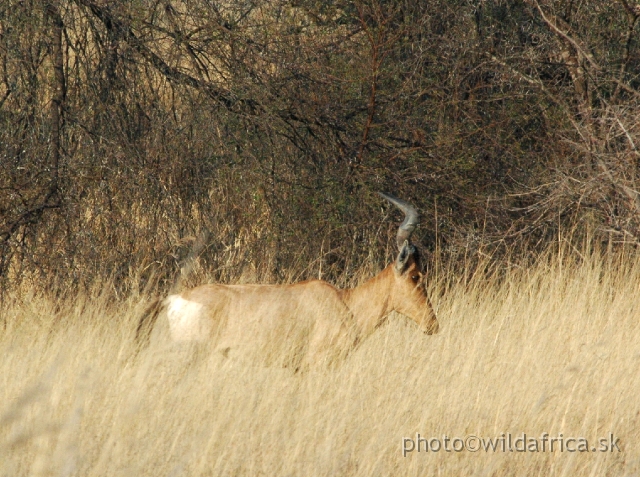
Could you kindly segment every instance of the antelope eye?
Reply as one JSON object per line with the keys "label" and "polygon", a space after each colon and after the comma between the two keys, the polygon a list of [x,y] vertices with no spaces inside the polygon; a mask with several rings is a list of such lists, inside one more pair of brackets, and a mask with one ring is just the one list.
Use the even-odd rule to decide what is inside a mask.
{"label": "antelope eye", "polygon": [[414,275],[410,278],[415,282],[417,282],[418,281],[420,277],[418,275]]}

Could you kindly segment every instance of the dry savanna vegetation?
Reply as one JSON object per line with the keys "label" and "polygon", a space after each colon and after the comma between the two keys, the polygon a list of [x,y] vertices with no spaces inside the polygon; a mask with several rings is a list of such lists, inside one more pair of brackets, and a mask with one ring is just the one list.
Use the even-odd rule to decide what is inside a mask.
{"label": "dry savanna vegetation", "polygon": [[[639,338],[640,240],[640,6],[636,0],[321,0],[1,0],[0,15],[0,475],[628,475],[640,474]],[[399,213],[375,194],[388,191],[416,206],[421,222],[411,237],[427,268],[426,285],[440,324],[439,334],[425,336],[414,322],[395,313],[333,369],[294,370],[213,350],[206,344],[171,343],[162,313],[148,347],[139,347],[134,337],[140,316],[152,301],[203,283],[281,285],[319,277],[341,288],[359,285],[395,260]],[[587,438],[590,448],[614,434],[621,452],[424,452],[401,452],[418,438],[519,437],[539,438]],[[268,342],[271,350],[291,359],[298,350],[283,338]]]}
{"label": "dry savanna vegetation", "polygon": [[[3,475],[536,475],[632,475],[639,471],[640,407],[638,292],[640,285],[640,261],[637,256],[559,254],[555,250],[529,269],[514,268],[500,276],[454,274],[441,269],[428,280],[441,325],[441,333],[428,337],[400,315],[394,315],[352,353],[338,369],[294,373],[287,369],[255,365],[159,338],[136,356],[133,335],[142,304],[135,298],[112,304],[103,293],[108,284],[60,301],[38,293],[9,297],[3,316],[5,327],[0,339],[1,368],[0,471]],[[470,434],[494,438],[509,432],[513,435],[583,437],[591,444],[613,432],[622,452],[537,452],[412,452],[403,458],[401,446],[404,437],[463,437]]]}

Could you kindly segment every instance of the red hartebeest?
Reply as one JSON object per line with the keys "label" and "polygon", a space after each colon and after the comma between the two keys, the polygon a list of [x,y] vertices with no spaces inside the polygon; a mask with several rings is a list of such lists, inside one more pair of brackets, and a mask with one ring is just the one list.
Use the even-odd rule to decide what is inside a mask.
{"label": "red hartebeest", "polygon": [[352,289],[339,289],[322,280],[311,280],[289,285],[234,285],[208,284],[174,294],[150,307],[138,325],[138,335],[148,334],[161,308],[165,308],[172,341],[209,342],[226,356],[230,353],[242,355],[252,355],[264,363],[298,368],[336,363],[380,325],[391,311],[396,311],[412,319],[425,334],[437,333],[439,326],[425,290],[418,251],[410,242],[410,237],[418,222],[418,213],[411,204],[387,194],[379,194],[397,207],[406,215],[397,232],[398,257],[375,277]]}

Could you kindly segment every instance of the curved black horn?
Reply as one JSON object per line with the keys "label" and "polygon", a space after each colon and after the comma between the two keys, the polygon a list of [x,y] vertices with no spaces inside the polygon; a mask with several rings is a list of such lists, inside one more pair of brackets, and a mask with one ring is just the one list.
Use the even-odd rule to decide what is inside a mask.
{"label": "curved black horn", "polygon": [[397,243],[399,250],[402,250],[405,241],[409,241],[411,236],[417,225],[419,217],[416,209],[412,205],[405,201],[385,193],[378,192],[379,195],[393,204],[405,214],[405,219],[399,227],[397,235]]}

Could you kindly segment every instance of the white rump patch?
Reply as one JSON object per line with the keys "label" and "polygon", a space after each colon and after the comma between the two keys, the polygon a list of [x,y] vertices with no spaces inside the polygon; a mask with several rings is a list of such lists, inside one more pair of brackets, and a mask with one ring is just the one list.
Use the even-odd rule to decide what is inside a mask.
{"label": "white rump patch", "polygon": [[203,305],[199,303],[183,299],[180,295],[170,295],[164,302],[167,307],[167,315],[170,327],[171,337],[173,341],[206,341],[210,336],[212,328],[212,320],[203,313]]}

